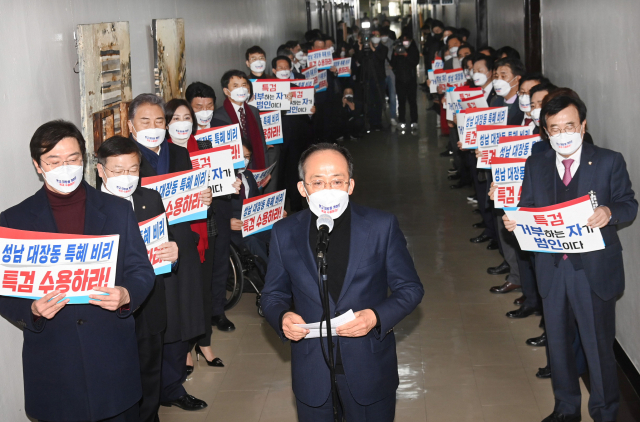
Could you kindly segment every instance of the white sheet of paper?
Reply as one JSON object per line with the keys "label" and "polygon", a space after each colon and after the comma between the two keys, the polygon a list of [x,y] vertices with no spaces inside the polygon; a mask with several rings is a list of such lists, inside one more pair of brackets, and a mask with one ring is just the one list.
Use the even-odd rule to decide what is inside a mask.
{"label": "white sheet of paper", "polygon": [[[332,336],[336,336],[336,332],[335,328],[353,320],[356,318],[353,311],[350,308],[350,310],[341,315],[330,320],[331,322],[331,326]],[[303,328],[309,329],[310,331],[305,338],[307,339],[316,338],[320,337],[320,322],[305,324],[294,324]],[[322,337],[327,337],[328,331],[324,322],[323,324],[324,332]]]}

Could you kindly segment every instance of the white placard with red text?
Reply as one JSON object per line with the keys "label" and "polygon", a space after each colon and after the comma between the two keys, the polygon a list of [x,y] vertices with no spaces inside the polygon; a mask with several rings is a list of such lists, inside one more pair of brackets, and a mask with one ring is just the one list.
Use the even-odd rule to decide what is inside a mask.
{"label": "white placard with red text", "polygon": [[231,146],[234,169],[244,168],[244,155],[242,149],[242,142],[240,132],[239,124],[234,124],[220,127],[201,130],[198,130],[194,136],[197,141],[208,141],[212,143],[213,148],[224,146]]}
{"label": "white placard with red text", "polygon": [[315,95],[315,90],[313,86],[304,87],[292,88],[291,91],[293,94],[291,101],[290,109],[287,113],[287,115],[308,115],[313,114],[311,110],[314,105]]}
{"label": "white placard with red text", "polygon": [[104,294],[92,290],[96,287],[114,288],[120,235],[96,236],[76,235],[25,231],[6,228],[0,228],[0,275],[2,282],[0,289],[0,295],[36,300],[56,289],[65,294],[70,304],[89,304],[89,294]]}
{"label": "white placard with red text", "polygon": [[266,112],[260,113],[266,145],[274,145],[283,143],[282,124],[281,119],[281,115],[279,111],[274,111],[270,112]]}
{"label": "white placard with red text", "polygon": [[434,74],[436,82],[437,87],[436,88],[436,93],[438,85],[443,91],[446,89],[447,78],[447,74],[443,69],[439,69],[434,71]]}
{"label": "white placard with red text", "polygon": [[457,120],[460,139],[463,145],[463,149],[477,149],[478,147],[476,136],[476,127],[479,125],[506,125],[507,119],[507,107],[491,107],[487,108],[469,109],[460,111],[459,114],[465,113],[464,123],[461,125],[459,116]]}
{"label": "white placard with red text", "polygon": [[333,59],[332,54],[330,49],[325,49],[321,50],[308,50],[307,63],[310,68],[316,66],[319,70],[330,69],[333,65]]}
{"label": "white placard with red text", "polygon": [[165,212],[155,217],[140,223],[139,224],[140,233],[146,246],[149,259],[154,269],[155,275],[165,274],[171,272],[171,262],[160,260],[157,255],[159,246],[163,245],[169,241],[168,235],[167,222]]}
{"label": "white placard with red text", "polygon": [[289,92],[290,92],[291,80],[269,79],[251,79],[253,90],[253,100],[248,104],[255,106],[260,111],[283,110],[289,110],[290,104],[288,97]]}
{"label": "white placard with red text", "polygon": [[243,200],[242,214],[242,235],[245,237],[260,232],[270,230],[275,222],[281,220],[284,216],[284,207],[286,190],[280,191]]}
{"label": "white placard with red text", "polygon": [[482,157],[478,157],[477,168],[482,169],[490,169],[491,160],[497,153],[497,148],[501,138],[503,137],[524,136],[528,136],[532,134],[533,128],[526,126],[507,125],[503,126],[491,125],[480,125],[476,127],[476,135],[478,148]]}
{"label": "white placard with red text", "polygon": [[458,87],[462,86],[466,84],[466,78],[463,73],[462,69],[448,69],[444,71],[446,72],[447,78],[446,83],[454,86]]}
{"label": "white placard with red text", "polygon": [[505,208],[504,210],[508,218],[515,221],[517,225],[514,232],[522,250],[546,253],[560,253],[565,254],[590,252],[604,249],[605,245],[599,228],[590,228],[587,224],[587,220],[594,214],[589,194],[576,199],[555,205],[541,208]]}
{"label": "white placard with red text", "polygon": [[319,71],[317,67],[313,66],[315,67],[309,67],[305,69],[303,69],[301,73],[305,76],[306,80],[312,80],[313,82],[313,86],[315,87],[316,91],[319,89],[319,84],[318,75]]}
{"label": "white placard with red text", "polygon": [[463,109],[484,108],[488,108],[488,104],[484,96],[484,94],[480,94],[472,97],[469,97],[465,99],[461,99],[461,108]]}
{"label": "white placard with red text", "polygon": [[233,147],[229,145],[190,153],[190,157],[193,169],[208,169],[208,180],[207,184],[211,189],[213,197],[223,196],[224,195],[235,194],[235,188],[232,186],[236,179],[234,170],[234,166],[232,157],[233,151]]}
{"label": "white placard with red text", "polygon": [[337,76],[340,77],[350,77],[351,75],[351,58],[343,58],[341,59],[334,59],[333,64],[333,66],[337,68],[338,70]]}
{"label": "white placard with red text", "polygon": [[327,70],[322,70],[318,72],[318,85],[317,92],[323,92],[327,90],[328,88]]}
{"label": "white placard with red text", "polygon": [[517,206],[520,200],[522,189],[522,182],[517,183],[509,183],[497,185],[494,192],[494,208],[499,209],[507,207],[512,207]]}
{"label": "white placard with red text", "polygon": [[210,169],[205,168],[194,170],[190,170],[162,175],[142,178],[141,181],[141,186],[158,191],[162,198],[168,220],[170,225],[184,222],[193,221],[206,218],[208,207],[201,202],[200,197],[200,193],[207,188],[208,180],[208,176]]}
{"label": "white placard with red text", "polygon": [[258,185],[259,187],[261,183],[261,182],[266,179],[266,178],[273,170],[277,162],[270,166],[266,169],[260,170],[250,170],[253,175],[255,180]]}
{"label": "white placard with red text", "polygon": [[[312,79],[298,79],[294,80],[290,80],[292,81],[290,82],[298,87],[314,87],[315,83],[316,82]],[[292,90],[296,88],[291,88]]]}
{"label": "white placard with red text", "polygon": [[433,94],[433,93],[437,93],[437,86],[436,77],[433,69],[429,69],[427,72],[429,82],[429,92]]}
{"label": "white placard with red text", "polygon": [[433,70],[437,70],[444,69],[444,62],[442,59],[438,58],[436,58],[432,63],[432,68]]}
{"label": "white placard with red text", "polygon": [[525,165],[526,159],[512,158],[503,158],[493,157],[491,164],[491,171],[494,182],[499,185],[501,184],[516,183],[522,183],[525,172]]}

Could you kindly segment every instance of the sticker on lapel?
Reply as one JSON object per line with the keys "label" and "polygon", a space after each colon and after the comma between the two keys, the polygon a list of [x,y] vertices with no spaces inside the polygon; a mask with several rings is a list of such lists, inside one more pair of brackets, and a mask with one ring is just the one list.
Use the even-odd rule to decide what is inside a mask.
{"label": "sticker on lapel", "polygon": [[[146,209],[146,206],[144,205],[141,207],[144,209]],[[590,164],[590,163],[589,162],[589,164]]]}
{"label": "sticker on lapel", "polygon": [[590,161],[587,163],[590,165],[592,165],[592,162]]}

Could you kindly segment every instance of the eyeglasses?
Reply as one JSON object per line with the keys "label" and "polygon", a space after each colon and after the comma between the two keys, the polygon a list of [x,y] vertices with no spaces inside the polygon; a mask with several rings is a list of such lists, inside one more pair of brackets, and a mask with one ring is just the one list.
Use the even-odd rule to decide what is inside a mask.
{"label": "eyeglasses", "polygon": [[323,180],[314,180],[309,183],[304,183],[304,184],[312,187],[314,191],[321,190],[325,189],[328,183],[332,189],[338,189],[340,190],[345,188],[349,184],[349,180],[335,179],[327,183]]}
{"label": "eyeglasses", "polygon": [[551,136],[557,136],[561,133],[563,132],[569,135],[571,135],[575,133],[580,133],[582,128],[583,127],[581,125],[577,126],[570,124],[563,129],[555,128],[551,129],[551,131],[545,129],[548,135]]}
{"label": "eyeglasses", "polygon": [[123,175],[132,175],[137,176],[139,172],[139,167],[133,167],[132,169],[115,171],[107,168],[106,166],[102,165],[104,169],[108,170],[112,173],[117,176]]}
{"label": "eyeglasses", "polygon": [[77,157],[75,158],[70,160],[62,161],[53,161],[50,163],[48,163],[41,159],[40,161],[45,164],[49,166],[52,169],[56,168],[62,165],[70,165],[77,166],[82,165],[83,161],[81,157]]}

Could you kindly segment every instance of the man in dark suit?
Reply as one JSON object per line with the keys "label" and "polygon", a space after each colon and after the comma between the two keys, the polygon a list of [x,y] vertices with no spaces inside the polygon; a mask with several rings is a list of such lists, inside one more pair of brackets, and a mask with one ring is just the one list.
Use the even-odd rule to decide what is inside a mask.
{"label": "man in dark suit", "polygon": [[[114,288],[94,288],[108,296],[89,295],[91,304],[66,306],[63,294],[52,300],[60,292],[56,290],[37,300],[0,297],[0,314],[24,326],[23,364],[26,413],[39,420],[54,421],[138,421],[138,403],[142,394],[134,319],[130,317],[143,303],[152,289],[155,277],[132,209],[127,201],[99,192],[82,180],[85,141],[80,131],[71,123],[59,120],[46,123],[38,128],[32,137],[30,145],[32,159],[38,173],[43,175],[45,185],[36,194],[0,214],[0,226],[37,232],[95,235],[120,235]],[[59,184],[60,176],[72,183]]]}
{"label": "man in dark suit", "polygon": [[[143,396],[140,405],[140,421],[151,422],[158,420],[158,409],[160,405],[161,381],[161,368],[164,337],[167,321],[167,312],[164,275],[156,275],[154,287],[146,300],[134,314],[140,364]],[[120,136],[114,136],[103,143],[97,152],[99,178],[103,182],[101,188],[103,192],[129,200],[139,224],[165,213],[165,209],[160,194],[154,190],[138,187],[141,153],[135,142]],[[157,258],[171,263],[174,268],[178,259],[178,246],[172,239],[171,228],[167,225],[170,241],[158,247]]]}
{"label": "man in dark suit", "polygon": [[395,396],[399,381],[393,327],[414,310],[421,300],[424,292],[396,218],[390,214],[349,203],[348,199],[354,188],[352,160],[348,150],[336,145],[323,143],[312,146],[301,156],[300,193],[308,200],[310,208],[274,224],[270,245],[270,262],[262,295],[262,305],[266,319],[284,341],[291,340],[293,390],[296,396],[299,421],[332,421],[332,399],[330,395],[330,371],[325,362],[319,338],[305,339],[309,331],[296,325],[320,321],[323,313],[318,287],[318,271],[314,260],[317,234],[316,219],[326,210],[331,209],[334,227],[329,236],[327,276],[331,318],[351,310],[355,311],[355,319],[337,328],[335,363],[336,382],[341,404],[335,404],[348,421],[393,421],[395,412]]}
{"label": "man in dark suit", "polygon": [[[633,222],[638,209],[624,159],[621,154],[584,143],[587,108],[581,100],[569,95],[558,95],[544,105],[541,112],[540,126],[550,138],[553,150],[533,155],[527,159],[519,207],[544,207],[571,200],[595,192],[599,205],[586,223],[591,227],[600,228],[606,249],[586,253],[560,254],[535,253],[535,266],[539,292],[543,300],[555,402],[554,412],[543,422],[580,421],[581,397],[578,374],[572,345],[578,329],[589,368],[590,386],[589,413],[594,420],[600,422],[616,421],[619,404],[619,394],[613,345],[615,338],[615,306],[617,297],[623,293],[625,283],[621,244],[617,234],[617,224]],[[504,216],[506,230],[514,231],[517,223]]]}

